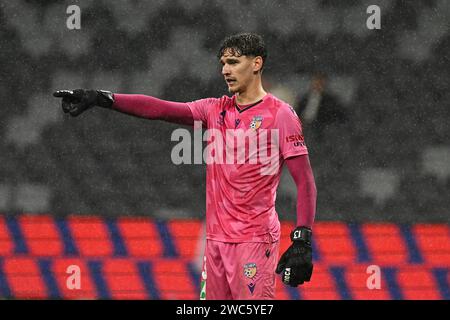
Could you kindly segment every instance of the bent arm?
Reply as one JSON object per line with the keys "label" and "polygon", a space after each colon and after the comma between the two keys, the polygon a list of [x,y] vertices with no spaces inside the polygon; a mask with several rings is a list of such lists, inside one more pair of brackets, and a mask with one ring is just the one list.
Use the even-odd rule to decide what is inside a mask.
{"label": "bent arm", "polygon": [[189,125],[193,125],[194,121],[192,113],[187,103],[175,102],[162,100],[151,96],[132,94],[114,94],[114,103],[111,108],[120,112],[138,117],[156,120],[162,120],[174,123]]}
{"label": "bent arm", "polygon": [[312,228],[315,217],[317,192],[315,182],[308,155],[307,154],[286,159],[286,163],[290,173],[297,187],[297,226],[304,226]]}

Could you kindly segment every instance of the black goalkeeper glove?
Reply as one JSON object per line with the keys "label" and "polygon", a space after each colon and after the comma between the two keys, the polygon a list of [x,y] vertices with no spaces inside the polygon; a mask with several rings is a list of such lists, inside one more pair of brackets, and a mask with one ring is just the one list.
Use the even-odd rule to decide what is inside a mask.
{"label": "black goalkeeper glove", "polygon": [[98,106],[106,108],[110,108],[114,102],[113,95],[111,91],[95,90],[76,89],[74,90],[60,90],[53,93],[54,97],[62,98],[62,108],[64,112],[69,114],[74,117],[79,115],[83,112],[95,106]]}
{"label": "black goalkeeper glove", "polygon": [[292,231],[290,236],[292,241],[292,244],[281,257],[276,269],[276,273],[281,274],[283,283],[292,287],[296,287],[310,280],[313,271],[312,254],[311,239],[312,231],[306,227],[298,227]]}

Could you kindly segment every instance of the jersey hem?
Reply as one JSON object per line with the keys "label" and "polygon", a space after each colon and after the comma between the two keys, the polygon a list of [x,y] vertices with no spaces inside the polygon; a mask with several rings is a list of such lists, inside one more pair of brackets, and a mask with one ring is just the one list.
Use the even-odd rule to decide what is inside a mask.
{"label": "jersey hem", "polygon": [[226,243],[274,243],[279,241],[280,240],[272,237],[270,237],[272,241],[270,241],[266,239],[242,239],[224,238],[220,238],[206,236],[206,240],[221,242]]}

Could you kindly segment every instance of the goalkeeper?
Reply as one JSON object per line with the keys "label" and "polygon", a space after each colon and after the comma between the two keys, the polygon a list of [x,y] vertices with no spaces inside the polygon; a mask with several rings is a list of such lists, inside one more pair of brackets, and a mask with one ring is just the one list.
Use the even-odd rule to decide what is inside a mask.
{"label": "goalkeeper", "polygon": [[[262,83],[262,71],[267,59],[267,52],[263,40],[259,35],[246,33],[232,36],[224,40],[218,54],[218,58],[222,66],[222,74],[232,96],[224,96],[220,98],[208,98],[186,103],[164,101],[151,96],[113,93],[100,90],[61,90],[54,93],[55,97],[62,98],[62,110],[74,117],[95,106],[111,109],[134,116],[155,120],[163,120],[180,124],[193,125],[195,121],[201,121],[203,127],[224,133],[229,130],[254,133],[254,137],[262,135],[264,129],[276,133],[277,141],[269,146],[258,143],[256,152],[260,154],[275,146],[277,153],[270,152],[280,163],[272,173],[263,173],[266,163],[251,163],[253,152],[243,152],[246,161],[234,163],[207,162],[206,221],[207,228],[201,299],[275,299],[276,273],[281,274],[281,280],[287,285],[295,287],[309,281],[313,270],[311,240],[316,204],[316,189],[299,118],[289,105],[264,90]],[[279,259],[280,223],[275,209],[276,191],[279,183],[281,170],[285,162],[297,186],[297,216],[296,227],[290,234],[292,243]],[[245,147],[249,147],[250,141],[246,140]],[[230,141],[223,139],[224,144]]]}

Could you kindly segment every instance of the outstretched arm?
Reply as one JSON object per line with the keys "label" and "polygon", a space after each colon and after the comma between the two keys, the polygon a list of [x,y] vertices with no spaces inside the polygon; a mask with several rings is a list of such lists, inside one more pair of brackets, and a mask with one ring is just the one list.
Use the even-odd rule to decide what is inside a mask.
{"label": "outstretched arm", "polygon": [[314,179],[308,155],[306,154],[286,159],[286,163],[290,173],[297,187],[297,226],[304,226],[311,229],[314,221],[315,216],[317,192]]}
{"label": "outstretched arm", "polygon": [[111,108],[120,112],[139,117],[155,120],[162,120],[175,123],[189,125],[193,125],[194,121],[192,113],[187,103],[175,102],[163,100],[151,96],[132,94],[113,94],[114,102]]}
{"label": "outstretched arm", "polygon": [[73,90],[63,90],[57,91],[53,94],[55,97],[62,98],[62,108],[65,113],[68,113],[74,117],[95,106],[117,110],[117,111],[139,117],[157,120],[163,120],[176,123],[190,125],[194,124],[194,118],[191,110],[188,104],[184,103],[167,101],[144,95],[124,94],[113,94],[112,92],[100,90],[92,90],[77,89]]}

